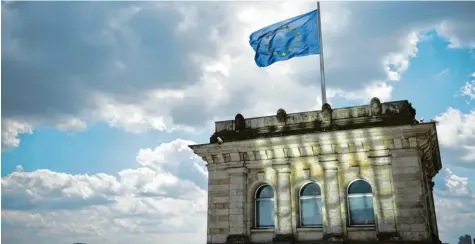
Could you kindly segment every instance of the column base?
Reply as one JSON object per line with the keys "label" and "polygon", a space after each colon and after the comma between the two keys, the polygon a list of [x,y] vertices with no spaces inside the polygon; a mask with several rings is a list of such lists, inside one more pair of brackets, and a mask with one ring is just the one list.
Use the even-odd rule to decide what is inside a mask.
{"label": "column base", "polygon": [[275,244],[295,244],[295,237],[291,234],[278,234],[273,238],[272,243]]}
{"label": "column base", "polygon": [[339,242],[343,243],[343,242],[345,239],[343,234],[331,233],[328,233],[324,234],[324,235],[322,239],[325,241]]}
{"label": "column base", "polygon": [[232,235],[228,235],[226,239],[226,243],[224,244],[250,244],[250,241],[248,236],[247,235],[239,234],[236,234]]}
{"label": "column base", "polygon": [[377,239],[380,241],[395,241],[400,240],[400,237],[398,233],[396,232],[380,232],[378,233],[377,234]]}

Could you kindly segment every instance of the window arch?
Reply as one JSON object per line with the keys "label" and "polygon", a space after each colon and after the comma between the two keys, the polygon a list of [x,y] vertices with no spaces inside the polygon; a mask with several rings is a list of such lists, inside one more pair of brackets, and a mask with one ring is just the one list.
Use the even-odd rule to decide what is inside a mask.
{"label": "window arch", "polygon": [[300,222],[302,227],[321,227],[323,223],[322,222],[323,218],[322,217],[322,205],[321,190],[320,186],[315,183],[308,183],[302,187],[299,193],[300,211]]}
{"label": "window arch", "polygon": [[371,185],[367,182],[363,180],[356,180],[349,185],[348,190],[348,202],[349,224],[351,226],[357,226],[361,225],[366,226],[375,224],[375,219],[373,201],[372,189]]}
{"label": "window arch", "polygon": [[256,228],[274,228],[274,193],[273,188],[269,185],[263,185],[257,189],[255,196],[255,224]]}

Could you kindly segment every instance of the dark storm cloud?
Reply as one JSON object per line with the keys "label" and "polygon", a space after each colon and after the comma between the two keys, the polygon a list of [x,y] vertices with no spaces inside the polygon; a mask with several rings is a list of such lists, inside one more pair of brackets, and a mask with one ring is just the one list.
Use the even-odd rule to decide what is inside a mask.
{"label": "dark storm cloud", "polygon": [[[413,31],[420,31],[429,28],[434,28],[443,21],[452,21],[455,27],[475,22],[475,3],[471,2],[349,2],[345,4],[350,12],[348,18],[348,27],[343,32],[335,33],[324,32],[328,27],[323,26],[323,41],[325,49],[331,52],[332,57],[327,57],[325,63],[328,86],[346,89],[351,89],[361,87],[368,81],[383,80],[386,75],[386,71],[382,63],[385,54],[400,52],[394,44]],[[466,40],[475,39],[475,24],[472,27],[457,31],[456,35]],[[315,70],[299,73],[299,81],[305,84],[315,82],[310,78],[315,76]],[[345,16],[331,16],[337,18],[345,18]],[[322,9],[322,16],[325,15],[325,9]],[[331,3],[323,5],[331,7]]]}
{"label": "dark storm cloud", "polygon": [[[91,102],[89,95],[94,92],[107,95],[119,103],[144,105],[146,91],[163,88],[180,89],[199,82],[203,75],[202,69],[203,60],[197,61],[195,57],[213,60],[219,59],[221,55],[239,56],[232,52],[243,52],[246,44],[235,42],[237,38],[248,39],[244,34],[234,35],[246,25],[236,14],[236,9],[243,10],[244,3],[218,3],[202,2],[198,3],[128,2],[19,2],[2,5],[2,76],[3,116],[28,120],[32,124],[43,122],[56,123],[59,116],[78,116],[82,110],[99,106]],[[325,62],[328,88],[338,88],[347,91],[365,87],[369,82],[386,80],[387,74],[383,62],[387,55],[391,53],[410,55],[405,48],[410,44],[402,41],[410,32],[432,27],[444,20],[451,21],[459,30],[456,34],[468,40],[475,37],[475,31],[467,23],[472,23],[475,4],[470,2],[458,3],[420,3],[416,2],[394,3],[328,3],[322,4],[331,20],[324,28]],[[167,106],[169,113],[161,111],[146,116],[169,117],[177,124],[199,127],[216,116],[229,116],[253,107],[263,92],[257,87],[260,79],[270,79],[263,74],[238,67],[230,67],[243,73],[233,73],[228,77],[216,77],[227,90],[228,99],[211,106],[207,96],[188,94],[181,100]],[[318,79],[318,57],[314,57],[315,65],[310,68],[298,70],[293,78],[296,86],[313,87]],[[271,3],[256,3],[259,9],[268,9]],[[252,64],[252,53],[249,57],[248,63]],[[244,66],[242,61],[232,65]],[[275,106],[301,106],[279,104]],[[231,47],[221,48],[231,42]],[[80,119],[88,121],[87,116]]]}
{"label": "dark storm cloud", "polygon": [[[206,44],[207,38],[195,38],[192,43],[189,38],[177,38],[177,24],[183,20],[183,15],[168,8],[155,8],[153,3],[91,2],[20,2],[6,5],[2,3],[2,10],[7,13],[2,16],[2,114],[7,117],[49,118],[60,115],[74,115],[88,105],[88,92],[98,91],[132,99],[141,99],[137,94],[152,88],[176,88],[198,81],[198,68],[190,58],[189,53],[195,52],[212,54],[213,47]],[[205,21],[183,35],[185,37],[200,35],[209,36],[206,29],[211,23]],[[140,14],[134,14],[134,6],[141,7]]]}

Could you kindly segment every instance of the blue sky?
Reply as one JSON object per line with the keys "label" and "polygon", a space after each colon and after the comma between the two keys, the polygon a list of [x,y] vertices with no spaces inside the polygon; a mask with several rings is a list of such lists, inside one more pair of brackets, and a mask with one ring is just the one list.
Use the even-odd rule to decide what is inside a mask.
{"label": "blue sky", "polygon": [[[99,242],[106,240],[116,243],[138,240],[148,243],[159,238],[167,243],[205,242],[205,227],[192,228],[188,225],[206,226],[206,174],[203,162],[189,151],[186,144],[208,142],[215,120],[233,118],[238,111],[248,117],[274,114],[281,107],[290,113],[321,108],[318,56],[311,56],[278,63],[263,70],[254,64],[252,50],[247,42],[249,34],[261,27],[311,10],[315,4],[310,2],[254,2],[250,3],[210,2],[15,2],[2,4],[2,243]],[[437,175],[435,193],[440,235],[446,241],[454,243],[457,237],[474,230],[475,206],[475,26],[475,4],[471,2],[338,3],[323,2],[322,11],[327,91],[332,107],[352,106],[368,103],[374,95],[383,100],[409,100],[417,110],[417,117],[439,121],[438,130],[444,169]]]}

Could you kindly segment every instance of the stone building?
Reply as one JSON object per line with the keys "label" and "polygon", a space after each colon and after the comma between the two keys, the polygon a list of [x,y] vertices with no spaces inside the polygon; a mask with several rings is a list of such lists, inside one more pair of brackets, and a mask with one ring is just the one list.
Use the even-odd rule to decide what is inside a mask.
{"label": "stone building", "polygon": [[458,244],[472,244],[472,239],[470,235],[467,234],[463,236],[460,236]]}
{"label": "stone building", "polygon": [[369,105],[335,109],[326,104],[318,111],[288,114],[282,108],[273,116],[246,119],[238,113],[234,120],[215,122],[215,131],[208,144],[190,145],[193,151],[205,160],[209,171],[207,244],[234,243],[439,243],[437,224],[433,196],[433,178],[441,168],[441,162],[435,122],[422,123],[414,119],[416,112],[408,101],[401,101],[382,103],[374,97]]}

